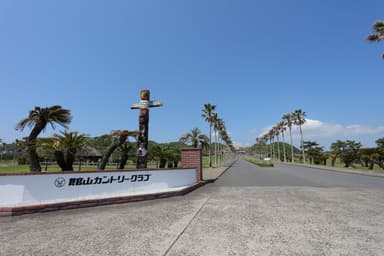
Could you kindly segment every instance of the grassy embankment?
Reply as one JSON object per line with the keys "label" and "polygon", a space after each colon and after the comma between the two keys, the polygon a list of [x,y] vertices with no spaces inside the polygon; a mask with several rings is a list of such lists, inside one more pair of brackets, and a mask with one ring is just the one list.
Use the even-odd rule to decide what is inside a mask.
{"label": "grassy embankment", "polygon": [[244,159],[249,162],[259,166],[262,167],[272,167],[274,166],[272,162],[270,161],[263,161],[247,158]]}

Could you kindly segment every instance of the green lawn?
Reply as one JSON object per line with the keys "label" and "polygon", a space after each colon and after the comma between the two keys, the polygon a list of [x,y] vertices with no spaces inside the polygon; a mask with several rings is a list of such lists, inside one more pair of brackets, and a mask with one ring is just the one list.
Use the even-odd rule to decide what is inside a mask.
{"label": "green lawn", "polygon": [[[19,165],[12,163],[4,163],[0,164],[0,173],[29,173],[29,166],[27,165]],[[55,164],[52,164],[47,166],[47,172],[60,172],[61,170],[59,166]],[[82,171],[93,171],[97,170],[97,166],[93,165],[82,165],[81,170]],[[135,169],[136,165],[134,163],[130,162],[127,164],[125,169]],[[116,165],[107,165],[105,170],[115,170],[117,169]],[[152,162],[148,163],[148,168],[157,168],[156,163]],[[74,164],[73,167],[74,167],[74,171],[78,171],[79,166]],[[42,171],[45,172],[45,165],[42,165]]]}

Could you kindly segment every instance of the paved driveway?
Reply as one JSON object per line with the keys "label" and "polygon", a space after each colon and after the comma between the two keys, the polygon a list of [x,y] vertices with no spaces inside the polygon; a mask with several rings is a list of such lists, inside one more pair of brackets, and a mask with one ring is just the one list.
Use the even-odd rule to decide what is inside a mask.
{"label": "paved driveway", "polygon": [[256,175],[264,174],[268,176],[284,171],[284,166],[271,169],[253,167],[240,160],[220,178],[216,184],[208,185],[185,196],[165,199],[126,204],[11,217],[0,218],[0,255],[233,255],[384,255],[384,188],[379,186],[371,187],[356,184],[352,186],[305,186],[295,184],[260,186],[249,184],[222,184],[222,180],[236,172],[251,171]]}

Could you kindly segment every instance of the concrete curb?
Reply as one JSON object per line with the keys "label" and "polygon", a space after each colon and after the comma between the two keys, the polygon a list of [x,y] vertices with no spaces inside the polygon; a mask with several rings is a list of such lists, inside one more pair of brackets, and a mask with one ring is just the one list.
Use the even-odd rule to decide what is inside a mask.
{"label": "concrete curb", "polygon": [[189,193],[206,184],[210,181],[200,181],[190,186],[180,190],[176,191],[148,194],[129,196],[125,196],[109,198],[76,201],[66,202],[61,203],[41,204],[28,206],[0,207],[0,217],[11,216],[15,216],[27,214],[48,212],[51,211],[56,211],[72,209],[100,206],[114,204],[118,204],[148,200],[159,199],[171,197],[176,196],[182,196]]}

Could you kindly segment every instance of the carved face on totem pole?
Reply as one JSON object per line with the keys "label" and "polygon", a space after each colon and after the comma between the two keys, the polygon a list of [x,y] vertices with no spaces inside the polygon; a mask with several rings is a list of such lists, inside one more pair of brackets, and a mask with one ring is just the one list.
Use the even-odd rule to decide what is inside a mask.
{"label": "carved face on totem pole", "polygon": [[150,91],[148,90],[142,90],[141,93],[141,100],[149,100],[150,96]]}

